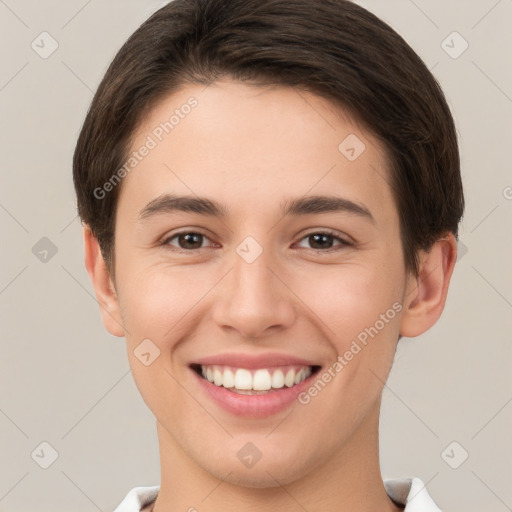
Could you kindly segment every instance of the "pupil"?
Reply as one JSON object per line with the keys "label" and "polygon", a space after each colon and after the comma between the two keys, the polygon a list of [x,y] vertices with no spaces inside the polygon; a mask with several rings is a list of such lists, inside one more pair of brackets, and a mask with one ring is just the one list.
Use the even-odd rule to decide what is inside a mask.
{"label": "pupil", "polygon": [[[191,248],[189,244],[195,245],[193,244],[200,246],[198,247],[191,247],[194,248],[200,248],[201,244],[201,239],[202,235],[201,234],[193,233],[187,233],[189,234],[181,235],[180,238],[180,242],[184,240],[185,240],[185,245],[189,245],[185,247],[182,248]],[[184,245],[180,243],[181,247],[182,246]]]}
{"label": "pupil", "polygon": [[[312,246],[314,248],[325,248],[325,245],[322,245],[322,242],[326,244],[328,240],[332,238],[332,236],[327,234],[315,234],[310,236],[310,242]],[[315,247],[315,245],[319,245],[320,243],[320,247]],[[333,243],[329,244],[329,247],[333,245],[331,244]],[[311,243],[311,239],[314,241]]]}

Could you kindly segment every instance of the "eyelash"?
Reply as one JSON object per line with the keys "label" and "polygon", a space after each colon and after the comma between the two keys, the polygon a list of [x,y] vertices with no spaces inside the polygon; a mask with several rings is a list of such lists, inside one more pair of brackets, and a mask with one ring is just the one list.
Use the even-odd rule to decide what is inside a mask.
{"label": "eyelash", "polygon": [[[336,240],[340,242],[340,245],[336,248],[330,248],[325,250],[319,249],[310,249],[306,248],[305,250],[316,254],[327,253],[331,253],[348,247],[352,247],[354,244],[341,237],[339,233],[329,230],[324,230],[320,231],[312,231],[306,234],[301,239],[300,237],[299,242],[313,235],[322,235],[331,236]],[[182,235],[191,235],[189,234],[199,235],[207,239],[210,237],[199,231],[181,231],[163,240],[162,245],[172,249],[169,250],[180,253],[191,253],[203,249],[203,247],[196,249],[184,249],[170,245],[170,241]]]}

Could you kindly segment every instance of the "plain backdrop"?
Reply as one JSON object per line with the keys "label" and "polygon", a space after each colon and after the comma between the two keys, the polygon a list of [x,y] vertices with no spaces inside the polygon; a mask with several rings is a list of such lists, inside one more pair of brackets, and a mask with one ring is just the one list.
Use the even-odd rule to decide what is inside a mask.
{"label": "plain backdrop", "polygon": [[[149,0],[0,0],[0,114],[1,179],[0,194],[1,255],[0,276],[1,353],[0,361],[0,511],[41,512],[60,510],[79,512],[112,511],[133,486],[159,484],[159,464],[155,420],[141,398],[130,373],[124,340],[110,336],[101,324],[98,306],[83,264],[82,236],[70,173],[74,145],[93,94],[114,55],[130,34],[153,12],[165,3]],[[401,339],[394,367],[384,390],[381,421],[381,461],[383,478],[419,476],[444,512],[504,512],[512,509],[512,270],[512,175],[510,161],[512,105],[511,33],[512,0],[367,0],[359,2],[394,27],[421,56],[443,87],[458,126],[467,209],[461,228],[459,255],[444,313],[437,325],[417,339]]]}

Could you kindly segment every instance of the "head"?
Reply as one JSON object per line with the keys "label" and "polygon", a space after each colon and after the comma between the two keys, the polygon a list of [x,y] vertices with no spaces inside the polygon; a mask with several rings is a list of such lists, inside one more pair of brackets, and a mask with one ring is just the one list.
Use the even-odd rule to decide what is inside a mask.
{"label": "head", "polygon": [[[370,417],[375,426],[375,414],[399,336],[417,336],[433,325],[441,314],[455,260],[457,232],[464,205],[455,125],[440,86],[418,56],[394,30],[364,9],[346,0],[174,0],[145,21],[118,52],[98,88],[78,139],[72,167],[80,214],[85,226],[86,261],[101,307],[105,326],[113,334],[126,337],[130,362],[140,393],[174,443],[199,466],[218,477],[232,471],[234,481],[257,486],[272,486],[265,468],[283,484],[328,461]],[[192,365],[200,359],[221,354],[295,354],[325,372],[349,350],[353,354],[316,398],[295,403],[296,411],[272,436],[266,436],[278,416],[242,418],[216,408],[199,390]],[[263,452],[261,471],[247,470],[235,455],[250,440]],[[142,340],[149,340],[158,357],[146,367],[136,355]],[[297,427],[302,414],[318,420]],[[216,421],[204,420],[204,407],[215,415]],[[318,200],[322,195],[339,201]]]}

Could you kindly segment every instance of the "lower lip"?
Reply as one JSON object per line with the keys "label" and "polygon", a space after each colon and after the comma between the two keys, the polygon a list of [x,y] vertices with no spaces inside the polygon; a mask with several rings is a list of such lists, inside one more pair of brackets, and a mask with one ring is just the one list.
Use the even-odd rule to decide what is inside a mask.
{"label": "lower lip", "polygon": [[318,372],[316,372],[300,383],[289,388],[285,387],[275,391],[259,395],[250,395],[240,394],[230,391],[226,387],[217,386],[206,379],[199,376],[197,372],[191,369],[192,372],[198,380],[201,387],[212,400],[222,408],[230,413],[240,416],[256,418],[261,418],[273,415],[286,409],[295,401],[300,393],[304,391],[310,386],[311,380]]}

